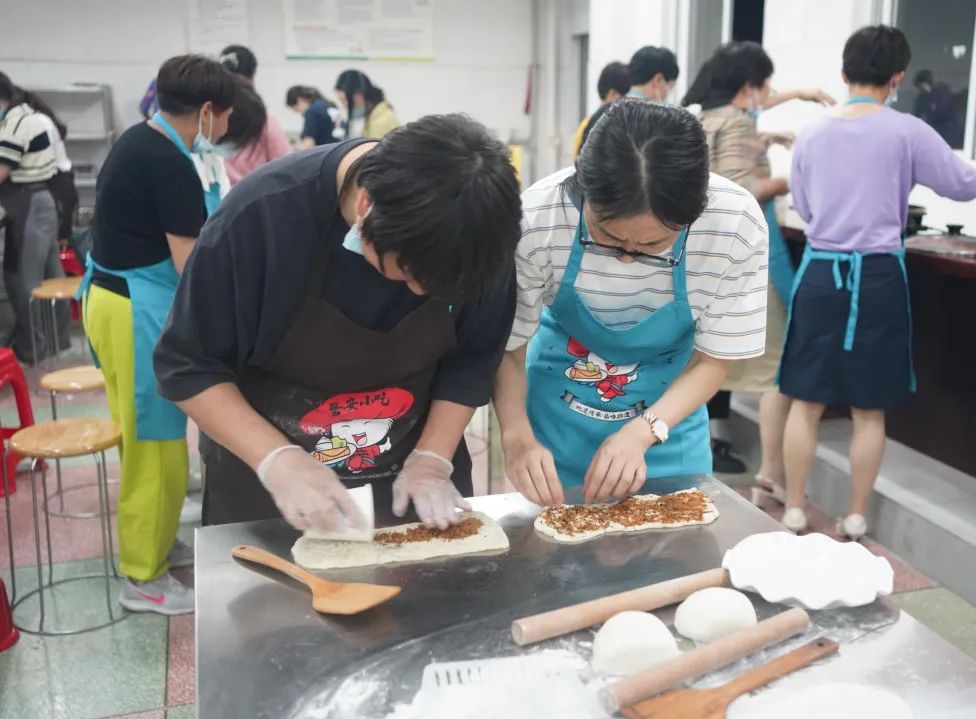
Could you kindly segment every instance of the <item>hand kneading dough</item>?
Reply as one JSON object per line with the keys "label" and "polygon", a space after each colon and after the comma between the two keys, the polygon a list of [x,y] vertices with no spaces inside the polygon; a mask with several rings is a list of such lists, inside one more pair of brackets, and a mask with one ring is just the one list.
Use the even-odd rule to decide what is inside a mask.
{"label": "hand kneading dough", "polygon": [[674,626],[678,633],[701,644],[712,642],[740,630],[757,624],[757,617],[751,601],[745,594],[732,589],[720,587],[711,587],[695,592],[679,605],[676,611]]}
{"label": "hand kneading dough", "polygon": [[624,611],[610,618],[596,634],[593,644],[592,668],[595,672],[620,676],[630,676],[675,657],[679,654],[676,641],[667,626],[653,614],[636,611]]}

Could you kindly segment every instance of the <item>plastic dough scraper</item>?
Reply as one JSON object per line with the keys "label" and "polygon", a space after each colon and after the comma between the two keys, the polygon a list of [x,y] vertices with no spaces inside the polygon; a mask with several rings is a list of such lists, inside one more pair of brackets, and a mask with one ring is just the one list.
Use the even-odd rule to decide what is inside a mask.
{"label": "plastic dough scraper", "polygon": [[375,518],[372,487],[369,483],[361,487],[350,489],[348,491],[366,522],[366,529],[360,529],[349,527],[338,531],[328,532],[306,531],[305,536],[312,539],[338,541],[372,542],[374,537]]}

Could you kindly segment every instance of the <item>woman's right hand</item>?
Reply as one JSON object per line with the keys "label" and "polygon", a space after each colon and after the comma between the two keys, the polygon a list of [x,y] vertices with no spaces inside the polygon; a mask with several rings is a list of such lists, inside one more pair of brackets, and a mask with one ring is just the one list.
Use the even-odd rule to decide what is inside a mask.
{"label": "woman's right hand", "polygon": [[552,453],[542,445],[533,437],[521,437],[503,445],[507,476],[525,498],[534,503],[543,506],[556,506],[564,504],[564,496],[563,489],[558,477]]}

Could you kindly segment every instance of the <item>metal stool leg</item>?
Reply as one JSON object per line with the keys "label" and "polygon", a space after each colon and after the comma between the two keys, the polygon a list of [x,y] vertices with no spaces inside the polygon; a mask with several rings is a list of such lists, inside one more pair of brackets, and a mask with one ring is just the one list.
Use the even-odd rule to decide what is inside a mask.
{"label": "metal stool leg", "polygon": [[36,567],[37,575],[39,606],[40,610],[39,631],[43,632],[45,615],[43,572],[42,568],[43,562],[41,551],[40,522],[36,490],[35,475],[36,467],[39,460],[33,459],[31,463],[29,477],[30,481],[33,511],[34,527],[35,549],[37,563]]}
{"label": "metal stool leg", "polygon": [[[114,619],[111,591],[111,576],[118,576],[115,571],[114,552],[111,535],[111,515],[108,508],[107,475],[104,453],[94,456],[97,471],[100,511],[100,521],[102,533],[102,545],[104,580],[106,603],[109,619]],[[112,572],[108,571],[111,563]]]}
{"label": "metal stool leg", "polygon": [[57,300],[52,299],[49,304],[49,317],[52,329],[53,345],[50,354],[53,363],[56,364],[60,354],[60,344],[58,335],[57,320]]}
{"label": "metal stool leg", "polygon": [[[32,363],[35,368],[38,366],[38,358],[36,340],[36,331],[34,317],[34,312],[36,301],[33,297],[30,297],[28,305],[28,312],[29,328],[31,337],[32,357]],[[43,327],[43,316],[42,319],[41,317]]]}
{"label": "metal stool leg", "polygon": [[42,461],[41,466],[41,479],[42,495],[45,499],[43,506],[43,511],[45,523],[45,530],[47,547],[49,584],[54,584],[53,573],[54,564],[53,558],[50,515],[47,510],[47,504],[46,499],[47,495],[46,472],[46,466]]}
{"label": "metal stool leg", "polygon": [[[9,480],[7,472],[7,463],[4,457],[0,464],[2,466],[4,494],[7,527],[9,563],[11,580],[11,595],[9,600],[12,605],[16,600],[16,579],[14,549],[14,536],[12,524],[12,516],[10,504],[10,491]],[[8,447],[6,451],[10,451]]]}
{"label": "metal stool leg", "polygon": [[[57,492],[59,496],[60,512],[62,515],[64,512],[64,496],[60,460],[56,458],[55,463],[56,472]],[[52,419],[56,421],[58,419],[57,404],[57,391],[51,391],[50,394],[52,413]],[[45,495],[45,509],[47,509],[48,503],[47,497]]]}

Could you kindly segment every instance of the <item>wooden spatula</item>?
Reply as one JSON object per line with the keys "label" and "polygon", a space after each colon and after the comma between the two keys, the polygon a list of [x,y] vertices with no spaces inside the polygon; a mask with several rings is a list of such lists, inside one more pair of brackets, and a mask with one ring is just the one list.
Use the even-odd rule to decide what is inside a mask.
{"label": "wooden spatula", "polygon": [[705,690],[685,689],[674,690],[620,711],[628,719],[724,719],[729,705],[737,698],[833,653],[838,650],[838,642],[826,639],[816,639],[780,657],[765,663],[730,682],[715,688]]}
{"label": "wooden spatula", "polygon": [[317,612],[327,614],[351,615],[360,613],[385,602],[400,593],[401,587],[358,583],[337,583],[320,578],[295,564],[262,549],[248,545],[240,545],[232,548],[232,557],[256,563],[281,572],[306,585],[312,591],[313,607]]}

